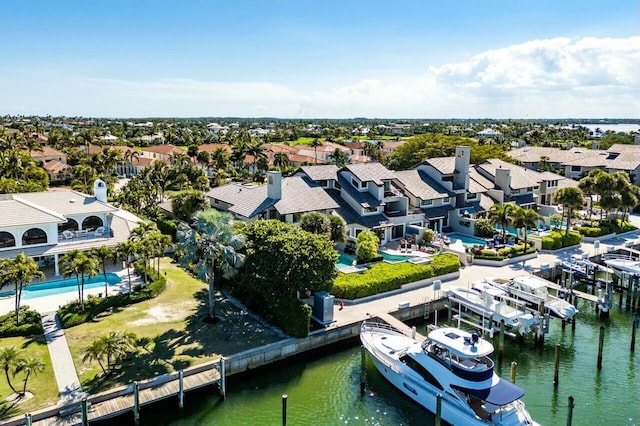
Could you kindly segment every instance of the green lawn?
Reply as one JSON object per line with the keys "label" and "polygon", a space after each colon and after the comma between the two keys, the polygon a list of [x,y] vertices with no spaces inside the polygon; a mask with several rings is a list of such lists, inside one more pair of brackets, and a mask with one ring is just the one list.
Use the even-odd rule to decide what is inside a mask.
{"label": "green lawn", "polygon": [[[188,367],[192,365],[279,340],[279,336],[270,329],[265,327],[227,300],[223,300],[218,294],[216,309],[222,321],[217,324],[206,324],[200,320],[206,313],[206,285],[188,274],[168,259],[162,259],[161,268],[167,275],[167,290],[156,298],[130,306],[87,323],[65,330],[68,343],[84,390],[92,393],[119,385]],[[105,381],[95,377],[101,371],[97,362],[87,363],[82,361],[84,350],[96,337],[116,330],[135,332],[140,342],[138,352],[124,362],[121,376]]]}
{"label": "green lawn", "polygon": [[[290,146],[301,145],[299,144],[306,145],[310,145],[312,141],[317,138],[311,137],[299,137],[299,138],[293,141],[288,142]],[[317,139],[321,142],[325,142],[327,138],[319,138]]]}
{"label": "green lawn", "polygon": [[[7,347],[14,346],[22,351],[21,355],[26,357],[31,356],[41,359],[45,365],[45,370],[35,375],[32,374],[29,379],[27,389],[35,396],[29,400],[19,404],[11,404],[4,399],[13,393],[8,385],[3,371],[0,380],[0,419],[3,419],[28,412],[30,412],[56,404],[59,399],[58,390],[47,346],[45,342],[44,336],[40,335],[33,338],[19,337],[4,338],[0,339],[0,347]],[[10,372],[10,377],[14,386],[21,390],[25,374],[21,373],[13,377]]]}

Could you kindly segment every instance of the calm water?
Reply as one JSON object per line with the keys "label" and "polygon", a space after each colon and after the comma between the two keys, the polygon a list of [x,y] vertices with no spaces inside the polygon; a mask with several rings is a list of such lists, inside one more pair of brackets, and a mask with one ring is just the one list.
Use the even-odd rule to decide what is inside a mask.
{"label": "calm water", "polygon": [[[354,346],[345,348],[304,361],[292,362],[233,381],[228,384],[226,401],[219,403],[210,389],[200,394],[187,394],[185,412],[180,414],[175,400],[167,401],[159,408],[142,410],[142,425],[281,425],[281,394],[288,394],[288,425],[433,425],[433,416],[396,391],[394,387],[384,380],[367,358],[367,394],[361,397],[359,392],[360,350],[355,341]],[[497,373],[508,379],[512,359],[518,362],[517,383],[527,391],[524,400],[533,418],[543,425],[565,425],[567,416],[567,400],[570,395],[575,397],[574,425],[640,425],[640,337],[635,356],[629,350],[632,315],[614,309],[608,322],[599,322],[590,303],[579,302],[580,313],[575,335],[568,326],[563,333],[559,322],[553,321],[542,352],[526,342],[523,346],[507,340],[503,364]],[[602,323],[606,326],[604,365],[599,373],[596,368],[599,327]],[[561,344],[560,383],[557,389],[552,386],[555,343]],[[424,325],[418,329],[424,333]]]}

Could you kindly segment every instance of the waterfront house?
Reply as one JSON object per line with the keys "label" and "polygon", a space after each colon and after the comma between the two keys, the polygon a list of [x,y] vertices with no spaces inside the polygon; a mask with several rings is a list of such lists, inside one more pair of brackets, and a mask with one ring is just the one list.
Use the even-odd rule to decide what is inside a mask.
{"label": "waterfront house", "polygon": [[84,251],[105,245],[112,248],[129,237],[131,230],[135,228],[141,220],[132,214],[110,205],[107,201],[107,189],[104,181],[96,180],[94,184],[94,195],[89,195],[69,190],[60,190],[43,192],[8,194],[0,195],[0,258],[14,258],[18,253],[23,252],[37,261],[40,267],[53,266],[55,275],[60,275],[59,266],[59,257],[68,251],[76,249]]}

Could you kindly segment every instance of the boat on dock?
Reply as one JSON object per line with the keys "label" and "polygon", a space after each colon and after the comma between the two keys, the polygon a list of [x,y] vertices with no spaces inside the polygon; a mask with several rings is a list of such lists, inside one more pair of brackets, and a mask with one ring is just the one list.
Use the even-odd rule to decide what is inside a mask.
{"label": "boat on dock", "polygon": [[608,258],[604,260],[605,264],[619,274],[623,272],[634,275],[640,276],[640,260],[635,259],[623,258]]}
{"label": "boat on dock", "polygon": [[515,299],[525,301],[530,308],[539,310],[542,303],[551,316],[564,320],[571,320],[579,312],[574,305],[563,299],[549,294],[547,285],[544,279],[531,275],[525,275],[508,280],[497,278],[485,278],[485,283],[502,291],[507,295]]}
{"label": "boat on dock", "polygon": [[517,330],[521,334],[525,334],[529,332],[531,327],[540,323],[538,318],[522,309],[508,304],[506,294],[501,291],[497,292],[487,291],[487,289],[473,287],[470,289],[454,286],[446,290],[446,296],[458,302],[467,309],[483,317],[489,318],[493,322],[499,324],[502,320],[507,328]]}
{"label": "boat on dock", "polygon": [[489,356],[493,351],[493,345],[476,334],[453,328],[442,328],[431,331],[422,343],[405,335],[388,324],[364,321],[361,327],[360,337],[364,347],[370,355],[378,371],[400,391],[431,412],[436,412],[438,396],[441,397],[440,415],[444,421],[456,425],[538,425],[532,419],[521,400],[524,392],[521,388],[500,378],[494,371],[494,364]]}

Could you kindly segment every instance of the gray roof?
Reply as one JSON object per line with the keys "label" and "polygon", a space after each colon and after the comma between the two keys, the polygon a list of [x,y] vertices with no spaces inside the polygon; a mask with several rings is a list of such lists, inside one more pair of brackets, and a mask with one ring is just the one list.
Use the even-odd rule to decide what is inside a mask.
{"label": "gray roof", "polygon": [[222,201],[231,205],[229,211],[244,217],[250,218],[259,214],[273,206],[281,215],[332,209],[339,207],[324,189],[304,178],[299,176],[282,178],[282,196],[280,200],[272,199],[267,196],[267,185],[247,185],[235,183],[213,188],[207,193],[208,197]]}
{"label": "gray roof", "polygon": [[494,184],[490,180],[479,174],[477,170],[472,166],[469,170],[469,186],[468,193],[482,193],[489,189],[494,189]]}
{"label": "gray roof", "polygon": [[67,220],[61,215],[41,208],[17,197],[9,195],[0,198],[0,228],[8,227],[36,225],[46,223],[63,223]]}
{"label": "gray roof", "polygon": [[354,164],[348,165],[344,168],[348,170],[362,182],[372,181],[378,185],[382,185],[384,180],[391,180],[395,178],[394,173],[379,163],[367,163],[363,164]]}
{"label": "gray roof", "polygon": [[341,186],[342,190],[348,194],[357,202],[364,207],[374,207],[379,206],[384,204],[384,202],[374,197],[371,193],[367,192],[361,192],[354,188],[351,183],[344,176],[339,176],[338,181]]}
{"label": "gray roof", "polygon": [[334,165],[319,165],[315,166],[303,166],[299,168],[310,178],[315,181],[324,180],[337,180],[337,176],[339,168]]}
{"label": "gray roof", "polygon": [[454,195],[454,193],[450,191],[426,174],[425,172],[413,169],[415,170],[396,171],[395,175],[397,179],[406,189],[410,193],[416,197],[423,200],[435,199],[448,197]]}
{"label": "gray roof", "polygon": [[339,206],[338,208],[334,210],[347,224],[358,224],[368,228],[374,228],[379,226],[388,224],[388,218],[383,214],[361,216],[342,198],[339,190],[330,189],[326,191]]}
{"label": "gray roof", "polygon": [[107,212],[113,212],[118,209],[98,200],[94,196],[90,196],[76,191],[62,190],[57,191],[26,193],[15,194],[17,197],[30,202],[42,208],[65,215]]}
{"label": "gray roof", "polygon": [[[493,179],[495,182],[496,170],[497,168],[510,170],[511,182],[510,187],[513,189],[522,189],[537,186],[542,179],[539,172],[538,172],[497,159],[489,159],[484,162],[476,166],[488,173]],[[564,178],[562,176],[558,175],[558,179]]]}
{"label": "gray roof", "polygon": [[455,167],[455,157],[435,157],[437,158],[432,158],[425,161],[425,163],[429,164],[439,172],[444,175],[453,174],[456,172]]}

